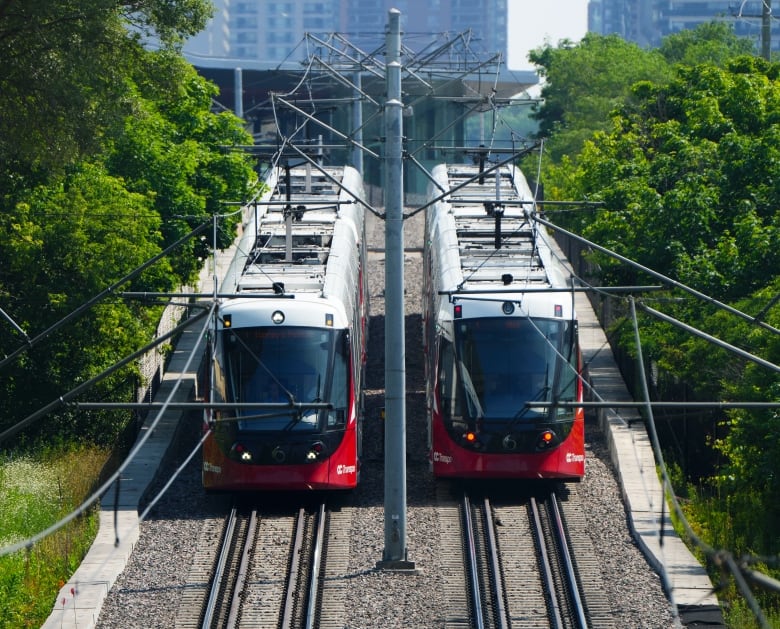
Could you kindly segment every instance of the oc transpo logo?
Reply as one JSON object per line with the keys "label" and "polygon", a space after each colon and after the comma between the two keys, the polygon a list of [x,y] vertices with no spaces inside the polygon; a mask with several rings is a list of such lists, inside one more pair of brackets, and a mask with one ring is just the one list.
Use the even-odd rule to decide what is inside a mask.
{"label": "oc transpo logo", "polygon": [[580,462],[584,462],[585,458],[584,454],[577,454],[570,452],[566,452],[566,463]]}
{"label": "oc transpo logo", "polygon": [[356,473],[356,465],[350,465],[338,464],[336,470],[337,475],[352,474]]}
{"label": "oc transpo logo", "polygon": [[451,464],[453,460],[453,456],[443,454],[437,451],[433,451],[433,461],[439,463],[447,464]]}

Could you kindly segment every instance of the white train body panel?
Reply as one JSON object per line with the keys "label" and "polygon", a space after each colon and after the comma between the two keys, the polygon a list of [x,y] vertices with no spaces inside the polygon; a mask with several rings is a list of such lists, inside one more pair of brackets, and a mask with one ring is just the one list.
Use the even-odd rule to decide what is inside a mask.
{"label": "white train body panel", "polygon": [[430,464],[438,477],[580,479],[584,471],[583,410],[559,407],[554,404],[583,399],[574,300],[565,263],[557,258],[546,231],[531,219],[534,197],[522,172],[510,165],[482,174],[476,165],[441,165],[432,170],[434,182],[429,188],[429,199],[444,196],[426,210],[423,313],[429,428]]}
{"label": "white train body panel", "polygon": [[[204,487],[213,490],[276,490],[347,489],[355,486],[359,476],[363,377],[368,307],[365,275],[364,206],[355,200],[365,198],[360,173],[349,167],[314,167],[306,165],[288,169],[276,168],[267,179],[268,191],[257,204],[248,207],[235,257],[218,292],[220,296],[212,346],[211,401],[259,405],[246,410],[217,412],[204,426],[215,434],[204,443]],[[330,410],[306,408],[306,404],[330,404]],[[272,406],[290,403],[285,409]]]}
{"label": "white train body panel", "polygon": [[[427,229],[429,236],[425,239],[437,247],[431,254],[433,265],[430,275],[433,282],[433,293],[438,302],[439,321],[452,320],[450,297],[439,293],[461,291],[468,292],[469,307],[467,316],[501,316],[501,304],[507,300],[519,302],[517,316],[554,317],[554,306],[559,305],[564,310],[557,316],[569,319],[575,318],[572,298],[563,292],[531,292],[546,288],[561,289],[570,285],[567,268],[553,255],[548,236],[544,230],[534,226],[526,216],[526,211],[531,209],[534,197],[522,172],[515,167],[507,166],[502,169],[500,198],[505,201],[526,201],[523,205],[508,204],[504,207],[501,228],[503,244],[497,251],[494,246],[494,234],[486,230],[494,222],[487,217],[481,201],[495,196],[494,186],[481,186],[476,183],[469,184],[446,199],[435,204],[428,213]],[[475,166],[450,166],[441,163],[432,172],[441,189],[450,189],[450,176],[471,177],[479,172]],[[501,278],[507,272],[513,276],[511,284],[505,285]]]}

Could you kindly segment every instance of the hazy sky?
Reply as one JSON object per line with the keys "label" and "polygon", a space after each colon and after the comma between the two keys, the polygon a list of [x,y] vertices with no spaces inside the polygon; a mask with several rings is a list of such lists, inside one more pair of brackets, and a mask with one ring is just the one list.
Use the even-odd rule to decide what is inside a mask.
{"label": "hazy sky", "polygon": [[587,31],[587,10],[588,0],[508,0],[508,67],[513,70],[529,70],[534,68],[527,61],[527,52],[549,41],[554,47],[560,39],[567,38],[578,42]]}

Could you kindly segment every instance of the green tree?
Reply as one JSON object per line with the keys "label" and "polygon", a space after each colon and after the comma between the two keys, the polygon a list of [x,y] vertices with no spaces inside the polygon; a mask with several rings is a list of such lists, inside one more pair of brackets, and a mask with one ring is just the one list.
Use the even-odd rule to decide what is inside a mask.
{"label": "green tree", "polygon": [[[212,99],[216,94],[216,87],[197,74],[194,69],[177,55],[167,51],[145,53],[146,62],[135,76],[133,85],[137,95],[135,113],[126,118],[123,131],[112,143],[106,157],[109,172],[123,179],[131,191],[154,195],[154,206],[162,218],[163,245],[167,246],[225,209],[220,203],[226,200],[245,200],[256,182],[250,163],[244,153],[229,147],[251,144],[253,137],[243,129],[241,121],[229,112],[215,114],[211,112]],[[208,252],[200,240],[193,240],[180,248],[173,256],[174,271],[182,281],[190,281]],[[224,248],[232,242],[236,216],[220,224],[217,247]]]}
{"label": "green tree", "polygon": [[644,264],[724,300],[744,297],[767,284],[780,268],[780,226],[777,219],[778,189],[772,183],[779,175],[780,132],[776,129],[780,88],[775,79],[778,67],[748,56],[733,61],[727,70],[708,65],[680,68],[675,78],[663,87],[640,82],[633,90],[633,101],[613,117],[613,131],[595,135],[579,157],[567,194],[603,200],[606,210],[593,215],[583,215],[577,220],[588,236]]}
{"label": "green tree", "polygon": [[[546,162],[554,165],[571,162],[581,150],[585,141],[598,131],[609,131],[612,123],[611,113],[632,99],[631,87],[637,82],[664,83],[673,77],[673,66],[706,64],[721,67],[736,57],[753,53],[755,46],[751,39],[736,36],[730,26],[722,22],[712,22],[666,36],[657,50],[646,50],[615,35],[605,36],[589,33],[577,44],[565,41],[556,48],[546,45],[531,52],[529,59],[538,66],[538,72],[543,78],[542,103],[533,116],[539,121],[539,137],[546,138]],[[554,171],[555,178],[546,177],[548,191],[556,188],[559,177],[566,177],[567,167],[562,172]]]}
{"label": "green tree", "polygon": [[[721,517],[710,528],[713,546],[729,548],[737,555],[748,554],[776,555],[780,550],[780,540],[776,533],[780,524],[780,474],[777,469],[780,455],[780,418],[777,409],[740,409],[729,411],[723,421],[722,436],[713,444],[724,462],[706,486]],[[775,401],[780,397],[780,378],[768,368],[727,354],[721,364],[719,385],[724,399],[758,402]],[[743,321],[735,321],[733,317],[719,311],[707,318],[704,325],[718,337],[735,344],[746,346],[755,354],[775,364],[780,364],[780,337],[776,334]],[[761,313],[761,318],[774,327],[780,327],[780,309],[776,305],[780,287],[780,274],[767,286],[735,304],[741,311]],[[710,364],[714,357],[711,350],[700,365]]]}
{"label": "green tree", "polygon": [[567,41],[554,48],[548,45],[530,52],[529,58],[544,81],[541,95],[543,103],[534,114],[539,123],[539,137],[549,138],[546,149],[548,157],[557,164],[564,155],[573,155],[579,152],[584,141],[596,131],[609,129],[609,113],[624,102],[630,93],[631,85],[640,80],[663,82],[672,75],[669,65],[657,50],[646,50],[615,35],[604,36],[588,33],[576,46]]}
{"label": "green tree", "polygon": [[669,63],[686,65],[691,66],[706,63],[724,67],[729,60],[737,56],[756,54],[755,43],[751,38],[737,36],[734,32],[733,27],[725,22],[719,21],[714,21],[698,25],[695,29],[685,29],[667,36],[662,41],[659,51]]}
{"label": "green tree", "polygon": [[[41,186],[31,191],[17,205],[13,214],[0,214],[0,256],[5,262],[0,273],[7,309],[13,312],[16,321],[30,336],[34,336],[159,252],[160,217],[154,210],[152,196],[128,192],[121,181],[107,174],[102,168],[85,164],[57,186]],[[6,428],[33,410],[51,401],[76,384],[96,375],[124,356],[147,342],[154,314],[129,303],[111,301],[103,304],[41,344],[29,350],[14,366],[3,374],[2,428]],[[160,290],[171,287],[172,275],[156,267],[128,288],[143,290]],[[76,428],[83,436],[97,438],[103,426],[60,426],[61,418],[54,423],[60,429]],[[15,349],[24,341],[2,326],[3,349]],[[126,371],[104,385],[109,388],[128,375]]]}
{"label": "green tree", "polygon": [[174,46],[187,36],[202,30],[212,10],[208,0],[140,0],[136,1],[102,0],[4,0],[0,5],[0,123],[0,195],[39,183],[54,170],[59,171],[99,149],[106,130],[132,112],[132,101],[128,98],[126,77],[144,58],[139,54],[142,36],[155,35],[164,47]]}
{"label": "green tree", "polygon": [[[32,338],[218,212],[223,201],[245,200],[254,186],[252,162],[242,151],[231,148],[252,141],[235,115],[210,112],[215,87],[197,75],[175,50],[180,38],[201,28],[208,13],[206,0],[144,0],[132,3],[105,0],[28,2],[9,0],[0,4],[0,94],[0,218],[0,302],[4,311]],[[21,355],[0,377],[0,427],[6,427],[150,341],[159,311],[108,299]],[[150,291],[170,290],[192,279],[211,243],[193,239],[123,288]],[[66,410],[46,422],[45,431],[109,441],[116,429],[112,424]],[[130,368],[107,379],[93,395],[116,399],[133,372]],[[8,322],[0,326],[0,353],[7,355],[26,342]],[[225,247],[233,238],[235,217],[221,224],[216,246]],[[141,38],[154,34],[162,45],[154,52],[143,48]]]}

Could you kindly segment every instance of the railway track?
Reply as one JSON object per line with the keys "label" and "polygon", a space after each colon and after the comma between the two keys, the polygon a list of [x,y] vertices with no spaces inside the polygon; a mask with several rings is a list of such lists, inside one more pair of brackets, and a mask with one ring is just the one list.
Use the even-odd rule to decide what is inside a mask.
{"label": "railway track", "polygon": [[[597,557],[582,539],[584,532],[576,516],[574,538],[568,528],[559,499],[554,492],[538,497],[513,498],[481,496],[475,500],[465,492],[456,500],[439,492],[440,524],[451,538],[453,561],[444,567],[449,589],[447,596],[450,606],[445,621],[446,629],[538,629],[545,626],[554,629],[614,629],[604,597]],[[577,504],[567,504],[567,512],[578,513]]]}
{"label": "railway track", "polygon": [[481,503],[472,503],[467,494],[463,494],[461,510],[463,519],[464,555],[466,562],[467,582],[473,627],[480,629],[491,627],[506,629],[510,627],[504,596],[505,590],[496,530],[489,499],[485,497]]}
{"label": "railway track", "polygon": [[[191,594],[181,602],[176,621],[176,628],[231,629],[243,627],[278,627],[282,629],[321,627],[323,583],[330,514],[323,502],[316,508],[300,507],[296,513],[272,514],[232,507],[218,536],[213,526],[204,528],[203,543],[189,580]],[[286,566],[286,574],[279,567]]]}
{"label": "railway track", "polygon": [[579,593],[578,576],[573,562],[564,524],[556,495],[552,493],[544,499],[540,501],[533,497],[529,499],[529,510],[537,548],[537,560],[545,589],[550,627],[554,629],[585,629],[589,626],[583,601]]}

